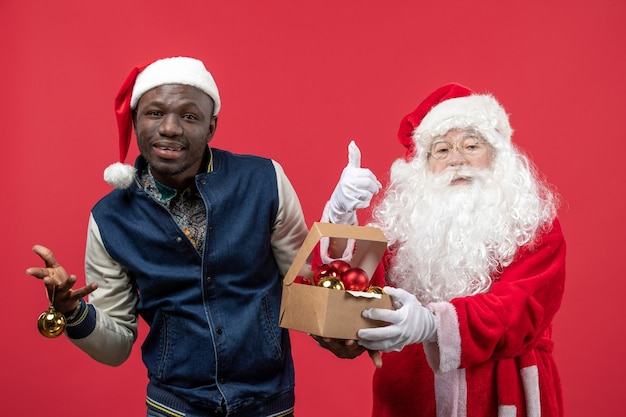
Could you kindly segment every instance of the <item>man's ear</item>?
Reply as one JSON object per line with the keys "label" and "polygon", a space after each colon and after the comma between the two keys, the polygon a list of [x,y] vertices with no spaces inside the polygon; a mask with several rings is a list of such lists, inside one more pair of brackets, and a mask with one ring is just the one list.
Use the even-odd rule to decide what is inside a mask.
{"label": "man's ear", "polygon": [[218,118],[217,116],[213,116],[209,129],[209,133],[207,139],[207,143],[211,141],[214,135],[217,128]]}

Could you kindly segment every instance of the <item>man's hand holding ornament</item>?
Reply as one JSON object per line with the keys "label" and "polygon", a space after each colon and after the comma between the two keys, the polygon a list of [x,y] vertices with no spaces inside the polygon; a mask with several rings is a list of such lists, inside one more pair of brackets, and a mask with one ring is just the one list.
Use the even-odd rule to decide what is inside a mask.
{"label": "man's hand holding ornament", "polygon": [[[356,210],[368,207],[374,195],[378,193],[382,186],[371,170],[361,167],[361,152],[355,142],[351,141],[348,147],[348,163],[344,169],[328,203],[328,218],[331,223],[352,225],[357,223]],[[353,340],[334,339],[312,336],[320,346],[332,352],[339,358],[354,359],[368,349]],[[376,368],[382,366],[382,360],[380,354],[377,350],[367,350]]]}

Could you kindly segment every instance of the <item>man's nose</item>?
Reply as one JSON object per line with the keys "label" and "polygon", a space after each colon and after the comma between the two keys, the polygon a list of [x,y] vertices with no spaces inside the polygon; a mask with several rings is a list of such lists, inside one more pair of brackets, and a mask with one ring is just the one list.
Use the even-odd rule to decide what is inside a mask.
{"label": "man's nose", "polygon": [[177,116],[173,114],[169,114],[164,116],[159,127],[159,134],[169,137],[178,136],[182,135],[182,127],[179,120]]}
{"label": "man's nose", "polygon": [[449,152],[448,156],[447,161],[450,166],[462,165],[466,163],[467,163],[467,159],[465,155],[460,152],[456,146],[454,146]]}

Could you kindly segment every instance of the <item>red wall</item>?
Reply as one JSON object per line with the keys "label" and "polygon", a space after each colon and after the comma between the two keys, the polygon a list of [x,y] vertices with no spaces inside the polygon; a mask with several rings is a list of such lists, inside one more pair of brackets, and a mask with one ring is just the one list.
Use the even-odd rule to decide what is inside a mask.
{"label": "red wall", "polygon": [[[2,134],[2,211],[3,323],[0,363],[0,414],[66,416],[84,411],[88,416],[144,415],[145,374],[138,344],[130,361],[115,369],[94,362],[63,338],[48,340],[39,335],[34,321],[47,304],[42,284],[24,273],[26,267],[41,264],[30,248],[35,242],[51,246],[66,268],[84,280],[82,269],[86,224],[91,206],[111,188],[102,181],[102,169],[118,158],[113,98],[130,67],[152,58],[182,54],[203,58],[217,80],[224,104],[213,146],[271,157],[282,163],[299,193],[309,224],[317,219],[346,161],[346,146],[354,138],[361,147],[364,162],[383,180],[392,161],[404,153],[395,138],[399,120],[433,89],[448,81],[459,81],[479,91],[493,91],[510,113],[517,143],[531,155],[548,180],[558,187],[564,200],[560,215],[569,245],[568,279],[564,303],[555,323],[555,355],[561,370],[568,416],[616,415],[623,394],[624,308],[620,298],[626,286],[620,261],[624,247],[624,127],[626,8],[621,0],[550,2],[455,1],[431,2],[412,0],[378,2],[325,0],[298,1],[110,0],[106,2],[7,0],[0,1],[0,92],[0,130]],[[294,332],[298,416],[369,415],[371,365],[364,357],[353,361],[336,359],[305,336]]]}

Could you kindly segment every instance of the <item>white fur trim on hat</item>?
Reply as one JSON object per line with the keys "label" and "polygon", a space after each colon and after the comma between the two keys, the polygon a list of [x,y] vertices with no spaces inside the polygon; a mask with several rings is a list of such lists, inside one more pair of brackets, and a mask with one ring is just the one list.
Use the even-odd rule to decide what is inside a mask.
{"label": "white fur trim on hat", "polygon": [[193,58],[185,57],[173,57],[158,60],[146,67],[137,77],[132,92],[130,104],[130,108],[134,109],[142,95],[154,88],[168,84],[181,84],[195,87],[203,91],[213,99],[214,105],[214,116],[220,112],[221,103],[217,86],[210,72],[207,71],[202,61]]}
{"label": "white fur trim on hat", "polygon": [[434,136],[443,135],[452,129],[474,128],[484,132],[491,130],[497,130],[499,136],[510,142],[512,131],[508,116],[503,108],[494,97],[488,94],[480,95],[476,94],[471,96],[448,99],[435,106],[428,112],[414,132],[413,137],[418,146],[425,150]]}

